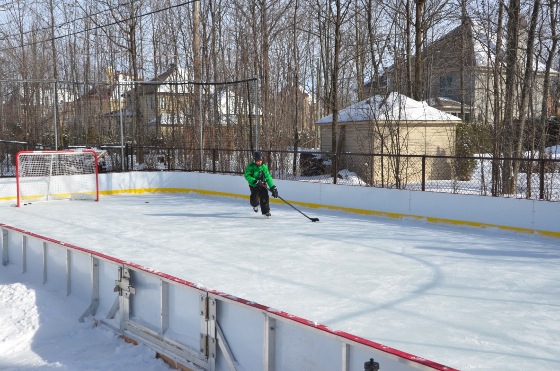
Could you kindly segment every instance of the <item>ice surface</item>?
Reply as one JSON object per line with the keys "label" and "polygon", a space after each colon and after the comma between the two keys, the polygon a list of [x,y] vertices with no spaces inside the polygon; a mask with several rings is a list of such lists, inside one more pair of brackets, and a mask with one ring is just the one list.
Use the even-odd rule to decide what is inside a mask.
{"label": "ice surface", "polygon": [[[15,209],[9,202],[0,202],[0,222],[129,261],[185,279],[199,285],[243,298],[344,331],[459,369],[524,370],[560,370],[560,239],[497,230],[441,225],[415,220],[400,220],[319,209],[302,209],[308,216],[320,218],[320,222],[314,224],[285,204],[273,202],[270,220],[254,213],[246,199],[204,196],[192,193],[106,196],[99,202],[69,201],[36,203]],[[2,277],[0,289],[2,306],[8,305],[5,291],[15,288],[8,277]],[[44,339],[31,335],[35,329],[26,332],[29,349],[34,353]],[[0,346],[16,341],[2,318],[3,333]],[[56,362],[71,362],[62,355]]]}

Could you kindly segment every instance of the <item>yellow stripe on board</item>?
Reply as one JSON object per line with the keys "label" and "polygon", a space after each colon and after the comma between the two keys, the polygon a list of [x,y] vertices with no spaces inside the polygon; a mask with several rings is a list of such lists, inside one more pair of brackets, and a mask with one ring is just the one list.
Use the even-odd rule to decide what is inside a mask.
{"label": "yellow stripe on board", "polygon": [[[503,230],[529,234],[534,234],[556,238],[560,238],[560,232],[540,230],[535,230],[528,228],[515,227],[486,223],[439,218],[421,216],[370,210],[344,207],[340,206],[326,205],[286,200],[292,204],[308,208],[320,208],[347,212],[364,215],[371,215],[399,219],[425,220],[431,223],[484,228],[495,228]],[[115,190],[110,190],[100,191],[100,195],[133,194],[160,193],[195,193],[203,195],[219,196],[248,199],[249,195],[242,195],[230,193],[205,190],[186,188],[136,188],[138,189]],[[1,197],[0,201],[16,200],[16,197]],[[271,202],[278,203],[282,203],[281,200],[272,198]]]}
{"label": "yellow stripe on board", "polygon": [[[425,220],[432,223],[445,224],[483,228],[495,228],[503,230],[529,234],[536,234],[556,238],[560,238],[560,232],[547,231],[543,230],[535,230],[527,228],[504,226],[495,224],[447,219],[395,213],[344,207],[340,206],[326,205],[286,200],[292,204],[304,207],[317,209],[320,208],[347,212],[365,215],[371,215],[391,218],[396,219],[421,220]],[[248,199],[249,195],[242,195],[222,192],[184,188],[144,188],[142,189],[111,191],[104,191],[103,194],[132,193],[156,193],[160,192],[165,193],[187,193],[191,192],[204,195],[212,195]],[[272,198],[270,202],[278,203],[282,203],[280,200]]]}
{"label": "yellow stripe on board", "polygon": [[445,224],[483,228],[494,228],[522,233],[535,234],[551,237],[560,238],[560,232],[547,231],[541,230],[535,230],[528,228],[506,226],[494,224],[449,219],[412,215],[378,211],[337,206],[313,204],[300,202],[289,202],[291,203],[311,208],[323,208],[360,214],[365,215],[370,215],[386,217],[396,219],[421,220],[425,220],[431,223],[441,224]]}
{"label": "yellow stripe on board", "polygon": [[249,198],[249,196],[235,194],[222,192],[204,190],[185,188],[143,188],[139,189],[113,190],[99,191],[103,195],[128,194],[134,194],[157,193],[195,193],[205,195],[210,195],[231,197],[238,198]]}

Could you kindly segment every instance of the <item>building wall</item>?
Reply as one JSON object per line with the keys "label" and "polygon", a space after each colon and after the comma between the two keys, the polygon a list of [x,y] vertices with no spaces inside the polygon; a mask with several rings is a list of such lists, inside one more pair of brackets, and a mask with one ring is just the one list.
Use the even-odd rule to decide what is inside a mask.
{"label": "building wall", "polygon": [[[455,152],[455,122],[433,122],[388,124],[362,123],[342,124],[337,125],[337,138],[344,135],[341,151],[349,153],[376,154],[399,154],[445,156],[453,156]],[[379,179],[383,178],[389,183],[420,182],[422,174],[420,159],[406,159],[397,163],[394,158],[386,157],[383,163],[371,160],[367,162],[373,165],[367,167],[362,166],[363,158],[353,158],[360,163],[352,163],[350,159],[340,165],[354,172],[362,179],[367,182],[373,182],[372,178]],[[429,164],[426,168],[426,179],[451,179],[453,174],[447,159],[429,159]],[[332,152],[332,125],[321,125],[321,152]],[[398,138],[393,134],[398,130],[400,134]]]}
{"label": "building wall", "polygon": [[[494,122],[494,97],[493,76],[489,70],[485,69],[479,69],[475,75],[474,96],[473,106],[476,114],[476,120],[490,122]],[[526,115],[533,115],[538,118],[542,110],[543,89],[544,75],[538,72],[533,86],[530,90],[530,98],[528,108]],[[519,106],[517,103],[520,102],[520,86],[515,91],[513,97],[506,97],[502,95],[501,107],[503,108],[505,101],[513,99],[516,103],[514,105],[514,117],[519,117]],[[501,83],[499,88],[502,92],[505,91],[505,76],[501,76],[499,80]]]}
{"label": "building wall", "polygon": [[[344,139],[342,151],[354,153],[384,153],[422,155],[439,155],[454,156],[456,122],[450,122],[441,123],[433,122],[388,124],[368,123],[362,123],[342,124],[337,124],[337,135],[340,139],[341,131],[344,131]],[[320,125],[321,151],[332,152],[332,125]],[[400,135],[400,145],[396,145],[390,150],[391,134],[395,133],[398,127]],[[383,137],[384,145],[381,149],[381,137]]]}
{"label": "building wall", "polygon": [[[465,28],[460,26],[425,48],[422,53],[423,61],[422,69],[425,87],[424,99],[436,97],[446,97],[463,103],[470,108],[469,116],[472,121],[479,121],[494,122],[493,105],[494,98],[493,75],[494,55],[484,56],[485,51],[480,50],[480,43],[475,44],[476,39],[471,22],[467,22]],[[384,91],[396,91],[406,94],[406,69],[403,61],[398,61],[383,78],[387,86],[378,87]],[[530,111],[536,116],[540,115],[542,104],[542,98],[544,74],[539,71],[536,75],[534,85],[531,89]],[[520,77],[526,60],[525,50],[521,41],[519,57]],[[521,81],[517,81],[514,97],[504,97],[501,92],[502,99],[520,101]],[[500,77],[501,84],[500,88],[503,93],[505,86],[505,71],[501,70]],[[463,70],[463,92],[461,92],[461,65]],[[519,115],[519,111],[515,105],[514,117]],[[464,40],[464,49],[460,48]]]}

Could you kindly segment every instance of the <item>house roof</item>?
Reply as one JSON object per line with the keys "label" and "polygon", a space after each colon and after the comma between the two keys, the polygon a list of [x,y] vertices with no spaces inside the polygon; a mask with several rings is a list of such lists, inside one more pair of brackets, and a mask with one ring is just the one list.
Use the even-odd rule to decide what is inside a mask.
{"label": "house roof", "polygon": [[[434,98],[430,98],[425,101],[428,105],[437,109],[444,110],[460,110],[461,106],[461,102],[452,99],[447,97],[432,97]],[[468,106],[464,107],[468,109]]]}
{"label": "house roof", "polygon": [[[496,30],[480,21],[468,17],[465,21],[433,42],[428,44],[422,51],[423,54],[430,53],[437,55],[439,48],[447,49],[457,44],[457,39],[463,32],[467,38],[468,51],[473,54],[473,66],[485,69],[492,69],[496,62],[496,53],[498,52],[501,57],[501,62],[504,66],[506,49],[505,38],[501,43],[500,50],[497,50],[497,34]],[[537,72],[544,72],[546,68],[546,62],[540,56],[533,58],[533,70]],[[384,73],[384,78],[394,72],[395,66],[392,61]],[[365,84],[364,88],[369,88],[373,85],[385,85],[379,82],[370,81]],[[526,50],[522,50],[520,56],[526,59]],[[526,42],[520,41],[520,48],[526,47]],[[551,69],[551,74],[558,74],[559,70]],[[526,33],[522,33],[521,36],[526,38]],[[457,56],[461,55],[457,52]],[[459,66],[459,61],[456,65]]]}
{"label": "house roof", "polygon": [[[183,84],[188,80],[188,72],[184,69],[172,64],[167,70],[151,80],[147,81],[138,82],[138,89],[143,94],[168,93],[185,93]],[[132,89],[128,93],[129,96],[136,89]],[[178,83],[181,88],[176,88]]]}
{"label": "house roof", "polygon": [[[429,106],[426,102],[420,102],[399,93],[393,92],[386,96],[376,95],[348,107],[339,112],[338,123],[346,123],[370,121],[418,121],[425,122],[429,121],[454,122],[456,123],[462,121],[457,117]],[[332,114],[319,120],[315,123],[319,125],[332,124]]]}

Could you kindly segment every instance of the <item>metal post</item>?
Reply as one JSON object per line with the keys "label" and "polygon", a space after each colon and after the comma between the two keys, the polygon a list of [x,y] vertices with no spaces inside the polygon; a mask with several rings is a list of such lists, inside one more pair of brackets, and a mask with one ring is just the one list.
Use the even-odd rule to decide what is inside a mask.
{"label": "metal post", "polygon": [[422,173],[422,177],[421,190],[424,191],[425,191],[426,181],[426,157],[424,154],[421,159]]}
{"label": "metal post", "polygon": [[1,228],[2,234],[2,264],[3,266],[7,266],[9,262],[8,247],[8,230],[6,229]]}
{"label": "metal post", "polygon": [[199,95],[198,104],[199,114],[200,134],[200,170],[202,171],[204,170],[203,163],[203,132],[202,111],[202,85],[199,85]]}
{"label": "metal post", "polygon": [[545,160],[546,159],[542,158],[539,161],[540,164],[539,169],[539,198],[540,200],[544,200],[545,196],[544,192],[545,188]]}
{"label": "metal post", "polygon": [[217,154],[217,149],[214,148],[212,151],[212,172],[215,173],[216,173]]}
{"label": "metal post", "polygon": [[251,112],[248,114],[253,114],[255,118],[255,150],[259,149],[258,145],[258,141],[259,135],[258,129],[260,117],[258,114],[258,96],[257,92],[258,88],[258,79],[255,79],[253,85],[254,85],[253,89],[254,99],[253,98],[254,103],[252,109],[252,113]]}
{"label": "metal post", "polygon": [[54,104],[53,105],[53,114],[54,128],[55,146],[55,150],[58,150],[58,138],[57,117],[57,85],[56,80],[53,85],[53,100]]}
{"label": "metal post", "polygon": [[120,132],[121,144],[120,142],[121,152],[121,171],[124,171],[124,141],[123,120],[123,115],[121,103],[120,82],[120,72],[117,78],[118,100],[117,99],[119,110]]}

